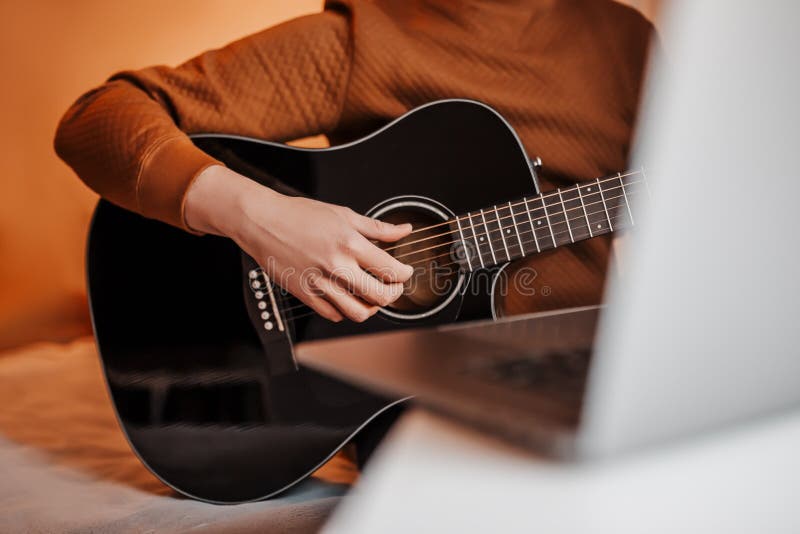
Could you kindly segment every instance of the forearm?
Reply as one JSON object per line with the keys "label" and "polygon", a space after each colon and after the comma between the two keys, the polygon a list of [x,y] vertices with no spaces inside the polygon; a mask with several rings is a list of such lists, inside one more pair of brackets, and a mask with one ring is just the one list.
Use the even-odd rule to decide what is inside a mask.
{"label": "forearm", "polygon": [[[206,167],[220,163],[195,147],[186,134],[200,132],[231,133],[280,141],[329,131],[336,123],[343,100],[349,65],[347,20],[342,14],[324,13],[294,20],[233,43],[225,48],[204,53],[176,68],[158,67],[120,73],[101,86],[85,94],[67,112],[58,127],[55,142],[56,151],[76,172],[85,183],[102,196],[128,209],[182,228],[187,228],[184,216],[185,198],[191,184]],[[308,84],[308,79],[315,79],[320,83]]]}
{"label": "forearm", "polygon": [[[196,232],[230,237],[236,241],[241,240],[242,227],[246,224],[247,201],[255,195],[268,204],[270,200],[277,200],[280,194],[262,186],[222,166],[213,165],[204,169],[193,182],[186,193],[185,208],[185,221],[189,229]],[[270,205],[263,205],[263,210],[270,210]]]}
{"label": "forearm", "polygon": [[196,148],[165,111],[162,105],[125,80],[112,81],[85,95],[70,108],[61,121],[56,133],[55,146],[58,155],[67,162],[84,182],[101,196],[129,210],[182,227],[181,217],[184,192],[197,174],[217,161]]}

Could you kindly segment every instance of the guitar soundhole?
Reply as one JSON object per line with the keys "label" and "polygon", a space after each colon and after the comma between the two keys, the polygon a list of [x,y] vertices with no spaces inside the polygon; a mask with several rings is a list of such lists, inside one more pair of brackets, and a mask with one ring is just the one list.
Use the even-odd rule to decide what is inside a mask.
{"label": "guitar soundhole", "polygon": [[391,223],[411,223],[414,229],[410,235],[394,243],[381,244],[382,247],[399,260],[414,267],[414,275],[405,285],[405,293],[384,310],[389,316],[415,318],[429,315],[436,312],[449,302],[460,286],[463,278],[453,257],[454,251],[452,233],[442,214],[423,206],[403,205],[383,212],[378,218]]}

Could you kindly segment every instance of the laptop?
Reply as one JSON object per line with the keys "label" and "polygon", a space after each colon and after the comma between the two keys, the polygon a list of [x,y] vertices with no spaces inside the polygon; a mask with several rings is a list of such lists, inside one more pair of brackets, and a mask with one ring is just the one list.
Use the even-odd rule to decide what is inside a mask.
{"label": "laptop", "polygon": [[800,406],[800,219],[796,205],[800,196],[800,164],[795,157],[800,145],[800,65],[793,56],[800,43],[793,21],[800,20],[800,5],[779,2],[772,10],[761,4],[735,4],[720,0],[672,2],[666,16],[663,38],[671,59],[652,58],[631,167],[646,166],[651,198],[624,248],[621,273],[609,279],[605,305],[484,322],[305,343],[297,347],[297,357],[303,364],[386,394],[415,397],[417,402],[548,453],[565,458],[601,458]]}

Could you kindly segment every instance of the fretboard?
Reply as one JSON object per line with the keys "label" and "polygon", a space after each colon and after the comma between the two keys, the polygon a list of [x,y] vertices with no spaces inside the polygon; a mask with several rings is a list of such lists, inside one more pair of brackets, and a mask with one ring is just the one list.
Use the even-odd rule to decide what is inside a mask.
{"label": "fretboard", "polygon": [[470,212],[454,218],[449,223],[455,244],[453,258],[465,270],[471,271],[492,266],[634,226],[636,199],[647,193],[644,171],[635,171],[599,179],[535,196],[515,200]]}

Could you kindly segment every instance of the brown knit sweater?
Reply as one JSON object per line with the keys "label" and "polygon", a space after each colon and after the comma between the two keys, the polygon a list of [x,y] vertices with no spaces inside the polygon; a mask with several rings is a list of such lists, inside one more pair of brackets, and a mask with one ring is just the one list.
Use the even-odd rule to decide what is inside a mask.
{"label": "brown knit sweater", "polygon": [[[92,189],[116,204],[185,229],[183,202],[188,186],[201,170],[216,161],[193,146],[186,134],[197,132],[231,133],[280,141],[325,133],[333,143],[359,136],[425,102],[450,97],[478,99],[496,108],[517,130],[530,155],[541,155],[545,165],[543,189],[625,168],[651,27],[640,13],[609,0],[328,0],[324,13],[298,18],[201,55],[175,68],[161,66],[119,73],[81,97],[66,113],[55,136],[56,151]],[[541,282],[552,287],[552,297],[543,309],[598,301],[608,250],[607,240],[598,239],[541,255],[536,264]]]}

